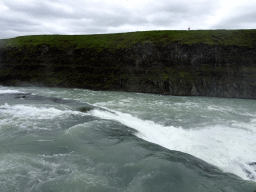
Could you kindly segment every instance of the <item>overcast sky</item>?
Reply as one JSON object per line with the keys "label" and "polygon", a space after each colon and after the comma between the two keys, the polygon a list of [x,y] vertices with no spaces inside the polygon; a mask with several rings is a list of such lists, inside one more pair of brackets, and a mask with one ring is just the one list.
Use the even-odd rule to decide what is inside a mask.
{"label": "overcast sky", "polygon": [[113,33],[137,31],[158,30],[187,30],[189,26],[191,30],[202,29],[256,29],[256,0],[0,0],[0,39],[26,35],[47,34],[92,34]]}

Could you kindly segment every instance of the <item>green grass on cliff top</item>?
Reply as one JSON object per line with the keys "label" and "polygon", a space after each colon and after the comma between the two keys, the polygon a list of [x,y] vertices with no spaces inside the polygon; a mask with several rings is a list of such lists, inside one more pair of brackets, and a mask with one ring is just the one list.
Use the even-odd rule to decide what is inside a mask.
{"label": "green grass on cliff top", "polygon": [[189,44],[187,45],[196,44],[223,45],[232,45],[250,47],[256,47],[256,28],[251,30],[202,30],[178,31],[174,30],[164,31],[154,31],[134,32],[124,33],[110,34],[88,35],[44,35],[24,36],[8,39],[0,40],[0,47],[15,47],[32,46],[32,47],[43,44],[46,44],[59,49],[64,49],[69,47],[84,48],[97,48],[101,49],[108,48],[112,49],[121,48],[125,48],[133,44],[140,43],[146,43],[167,44],[172,43]]}

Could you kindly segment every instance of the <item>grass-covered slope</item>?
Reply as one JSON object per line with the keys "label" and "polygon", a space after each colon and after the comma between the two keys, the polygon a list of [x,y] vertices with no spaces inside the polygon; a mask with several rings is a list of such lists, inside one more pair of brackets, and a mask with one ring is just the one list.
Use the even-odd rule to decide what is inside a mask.
{"label": "grass-covered slope", "polygon": [[154,31],[136,32],[124,33],[110,34],[88,35],[46,35],[24,36],[3,40],[0,41],[0,46],[10,47],[36,46],[42,44],[46,44],[60,49],[64,49],[70,46],[74,46],[78,49],[83,48],[87,48],[96,47],[100,49],[103,48],[112,49],[121,48],[125,48],[131,45],[142,42],[143,43],[147,43],[166,44],[178,42],[181,44],[188,44],[188,45],[201,43],[211,45],[234,45],[239,46],[254,47],[256,43],[256,29],[252,30],[203,30],[177,31],[173,30],[167,31]]}

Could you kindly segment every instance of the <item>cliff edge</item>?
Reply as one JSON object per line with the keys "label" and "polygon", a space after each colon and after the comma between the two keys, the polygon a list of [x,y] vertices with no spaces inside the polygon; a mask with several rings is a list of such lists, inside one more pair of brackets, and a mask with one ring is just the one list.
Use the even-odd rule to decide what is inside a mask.
{"label": "cliff edge", "polygon": [[93,35],[49,35],[27,36],[0,40],[0,85],[11,86],[18,86],[29,85],[84,88],[98,90],[111,90],[140,92],[184,96],[207,96],[256,99],[256,30],[199,30],[197,31],[153,31],[113,34]]}

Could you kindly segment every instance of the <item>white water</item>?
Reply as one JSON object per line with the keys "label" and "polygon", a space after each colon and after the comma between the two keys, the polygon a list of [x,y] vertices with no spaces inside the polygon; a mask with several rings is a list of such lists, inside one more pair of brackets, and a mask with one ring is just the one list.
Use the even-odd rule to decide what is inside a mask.
{"label": "white water", "polygon": [[171,150],[175,150],[187,153],[197,157],[207,162],[216,166],[226,172],[232,173],[244,179],[250,179],[256,181],[256,167],[251,166],[248,164],[256,161],[256,118],[247,123],[234,122],[230,127],[225,127],[220,125],[201,127],[197,129],[184,129],[181,127],[165,126],[157,124],[152,121],[144,120],[140,119],[129,114],[122,113],[117,111],[113,111],[114,113],[98,110],[94,110],[90,113],[97,117],[104,119],[114,120],[119,122],[138,131],[137,136],[145,140],[162,146]]}
{"label": "white water", "polygon": [[4,89],[0,87],[1,89],[0,90],[0,94],[13,93],[21,93],[19,91],[15,90],[8,89]]}
{"label": "white water", "polygon": [[7,115],[7,114],[12,116],[24,119],[53,119],[57,117],[61,117],[63,118],[67,117],[72,114],[75,115],[87,115],[84,113],[82,113],[78,111],[74,111],[67,108],[59,109],[57,109],[49,105],[48,107],[43,106],[45,107],[26,105],[18,105],[10,106],[10,105],[6,103],[5,105],[1,105],[0,107],[0,111]]}
{"label": "white water", "polygon": [[[202,98],[169,97],[146,94],[118,93],[114,92],[95,92],[87,90],[74,90],[66,89],[62,90],[34,88],[22,88],[18,89],[14,88],[1,87],[0,94],[11,93],[29,93],[81,101],[82,102],[87,102],[98,107],[105,107],[106,110],[95,109],[87,113],[80,112],[61,104],[42,104],[22,102],[22,98],[19,99],[20,103],[3,102],[0,106],[0,134],[5,133],[7,129],[17,129],[31,130],[42,129],[47,130],[59,129],[58,125],[50,122],[60,121],[68,119],[72,116],[83,116],[92,115],[101,119],[113,120],[137,130],[136,136],[149,142],[157,144],[171,150],[179,151],[190,154],[203,160],[219,168],[225,172],[232,173],[246,180],[251,180],[256,181],[256,164],[251,164],[256,162],[256,118],[255,105],[253,101],[226,99]],[[86,126],[79,126],[80,129],[86,129]],[[69,132],[72,127],[65,132]]]}

